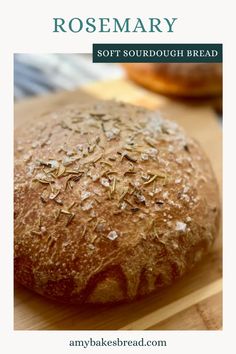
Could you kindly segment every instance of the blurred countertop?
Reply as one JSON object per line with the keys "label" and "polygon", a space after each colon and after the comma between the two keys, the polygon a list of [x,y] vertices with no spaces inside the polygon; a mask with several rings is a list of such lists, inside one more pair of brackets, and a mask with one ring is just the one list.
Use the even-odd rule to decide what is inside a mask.
{"label": "blurred countertop", "polygon": [[120,78],[124,76],[122,69],[117,64],[95,63],[92,62],[92,56],[89,54],[66,54],[62,53],[52,54],[30,54],[14,54],[14,99],[17,101],[28,96],[38,95],[60,90],[72,90],[94,81],[114,79]]}
{"label": "blurred countertop", "polygon": [[[93,63],[91,54],[65,53],[50,53],[42,54],[20,53],[14,55],[14,96],[15,102],[30,96],[40,95],[62,90],[74,90],[84,85],[97,81],[103,81],[119,79],[126,76],[122,68],[119,64],[109,63]],[[221,122],[222,115],[221,110],[221,104],[218,100],[210,102],[206,101],[206,103],[211,105],[216,109],[219,120]]]}

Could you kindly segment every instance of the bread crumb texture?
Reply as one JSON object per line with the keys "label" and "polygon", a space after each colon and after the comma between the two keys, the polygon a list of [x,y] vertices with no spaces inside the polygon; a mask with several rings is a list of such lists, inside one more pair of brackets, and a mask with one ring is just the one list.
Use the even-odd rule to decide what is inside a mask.
{"label": "bread crumb texture", "polygon": [[198,144],[192,139],[175,123],[162,118],[158,113],[139,107],[112,101],[99,101],[91,104],[67,106],[63,110],[37,117],[31,126],[18,129],[15,134],[15,234],[14,238],[15,254],[15,277],[17,281],[40,294],[59,301],[77,303],[99,303],[127,301],[137,298],[169,284],[193,267],[210,248],[218,231],[219,207],[217,183],[208,160]]}

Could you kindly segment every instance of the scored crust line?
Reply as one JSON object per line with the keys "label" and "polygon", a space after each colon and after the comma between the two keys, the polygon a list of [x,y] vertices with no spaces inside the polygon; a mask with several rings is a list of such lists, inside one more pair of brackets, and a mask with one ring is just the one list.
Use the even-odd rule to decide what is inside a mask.
{"label": "scored crust line", "polygon": [[163,321],[192,306],[222,291],[222,277],[214,282],[194,292],[155,311],[150,314],[143,317],[138,320],[131,323],[123,327],[119,328],[119,330],[140,330],[147,329],[152,326]]}

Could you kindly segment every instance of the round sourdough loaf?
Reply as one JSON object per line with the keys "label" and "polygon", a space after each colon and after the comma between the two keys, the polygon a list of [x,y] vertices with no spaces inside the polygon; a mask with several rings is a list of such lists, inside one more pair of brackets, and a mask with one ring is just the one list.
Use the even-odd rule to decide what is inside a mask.
{"label": "round sourdough loaf", "polygon": [[30,126],[16,130],[15,137],[15,233],[14,239],[15,253],[15,279],[25,286],[47,297],[64,302],[84,303],[100,303],[126,301],[137,298],[169,284],[193,267],[210,248],[218,231],[219,209],[217,184],[209,162],[199,145],[192,139],[175,123],[161,118],[158,113],[127,104],[110,101],[102,101],[84,105],[75,105],[40,117]]}
{"label": "round sourdough loaf", "polygon": [[219,63],[127,63],[123,65],[130,79],[149,89],[164,94],[185,97],[201,97],[201,98],[221,95],[222,89],[222,65]]}

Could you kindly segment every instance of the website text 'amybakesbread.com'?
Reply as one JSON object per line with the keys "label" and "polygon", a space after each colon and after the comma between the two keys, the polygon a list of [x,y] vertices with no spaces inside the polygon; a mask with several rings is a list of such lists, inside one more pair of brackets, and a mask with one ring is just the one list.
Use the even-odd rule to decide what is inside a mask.
{"label": "website text 'amybakesbread.com'", "polygon": [[161,339],[144,339],[143,337],[138,340],[134,339],[132,339],[124,340],[119,338],[113,339],[104,339],[106,338],[102,337],[99,339],[94,339],[90,337],[89,339],[85,340],[86,339],[76,340],[70,340],[69,343],[69,347],[79,347],[85,349],[89,348],[90,347],[164,347],[168,346],[166,340]]}

